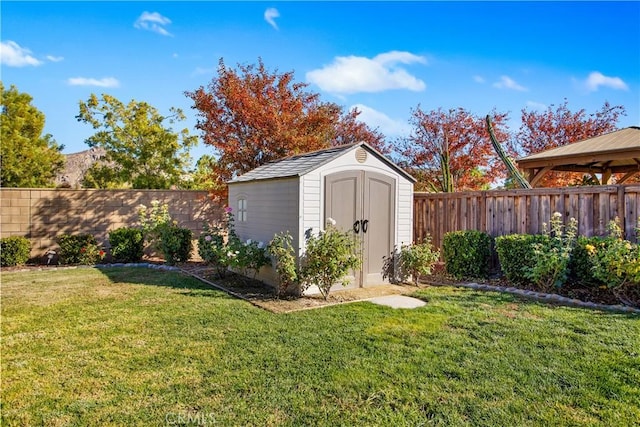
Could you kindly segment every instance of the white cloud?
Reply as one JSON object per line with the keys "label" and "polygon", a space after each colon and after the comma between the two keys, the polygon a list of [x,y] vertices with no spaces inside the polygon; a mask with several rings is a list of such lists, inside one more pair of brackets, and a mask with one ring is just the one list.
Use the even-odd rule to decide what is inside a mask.
{"label": "white cloud", "polygon": [[8,41],[4,42],[0,42],[0,63],[12,67],[37,66],[41,65],[42,62],[31,55],[32,52],[28,49],[20,46],[14,41]]}
{"label": "white cloud", "polygon": [[208,68],[200,67],[196,67],[194,71],[193,71],[191,75],[193,76],[202,75],[208,74],[211,75],[215,74],[216,71],[215,68]]}
{"label": "white cloud", "polygon": [[68,84],[72,86],[95,86],[108,88],[112,88],[119,87],[120,83],[116,78],[111,77],[107,77],[100,79],[80,77],[76,77],[74,78],[69,78],[67,81]]}
{"label": "white cloud", "polygon": [[546,110],[548,105],[534,101],[527,101],[526,104],[526,106],[534,110]]}
{"label": "white cloud", "polygon": [[139,17],[134,24],[134,28],[141,29],[151,31],[166,36],[173,36],[165,28],[166,25],[171,24],[171,20],[157,12],[149,12],[145,11]]}
{"label": "white cloud", "polygon": [[350,107],[350,111],[356,108],[360,113],[356,119],[365,123],[373,129],[377,129],[387,137],[393,137],[408,136],[411,131],[411,127],[406,121],[393,119],[381,112],[362,104],[357,104]]}
{"label": "white cloud", "polygon": [[279,11],[275,8],[269,8],[265,10],[264,14],[264,18],[266,22],[270,24],[273,28],[277,30],[279,29],[277,24],[274,19],[280,17]]}
{"label": "white cloud", "polygon": [[361,92],[379,92],[392,89],[407,89],[413,91],[424,91],[427,85],[421,80],[410,74],[397,64],[427,63],[426,58],[408,52],[396,51],[390,51],[376,56],[372,59],[358,56],[336,57],[333,63],[322,68],[310,71],[306,75],[306,80],[315,84],[327,92],[347,94]]}
{"label": "white cloud", "polygon": [[46,58],[48,60],[52,62],[60,62],[64,60],[64,57],[60,56],[47,55]]}
{"label": "white cloud", "polygon": [[527,88],[520,85],[508,76],[501,76],[499,81],[494,83],[493,86],[500,89],[509,89],[519,91],[528,91]]}
{"label": "white cloud", "polygon": [[479,75],[475,75],[472,77],[475,82],[478,83],[482,84],[485,83],[485,79],[481,76]]}
{"label": "white cloud", "polygon": [[628,90],[628,86],[623,80],[618,77],[610,77],[606,76],[599,72],[595,71],[590,73],[588,77],[584,83],[587,90],[591,92],[594,92],[598,90],[600,86],[607,87],[612,89],[621,90]]}

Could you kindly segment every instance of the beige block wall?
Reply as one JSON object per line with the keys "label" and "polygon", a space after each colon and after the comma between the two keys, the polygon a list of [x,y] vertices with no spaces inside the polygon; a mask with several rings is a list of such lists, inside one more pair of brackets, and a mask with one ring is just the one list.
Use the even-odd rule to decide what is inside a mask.
{"label": "beige block wall", "polygon": [[212,202],[207,191],[165,190],[121,190],[25,189],[1,188],[0,193],[0,237],[23,236],[30,239],[32,246],[31,256],[35,259],[42,258],[47,250],[57,248],[56,238],[63,234],[73,234],[88,233],[94,235],[101,244],[108,244],[108,232],[120,227],[136,225],[138,220],[137,207],[143,205],[150,207],[152,201],[157,200],[161,203],[167,203],[172,217],[177,220],[180,226],[191,229],[197,239],[204,223],[214,224],[220,220],[223,210],[219,204]]}

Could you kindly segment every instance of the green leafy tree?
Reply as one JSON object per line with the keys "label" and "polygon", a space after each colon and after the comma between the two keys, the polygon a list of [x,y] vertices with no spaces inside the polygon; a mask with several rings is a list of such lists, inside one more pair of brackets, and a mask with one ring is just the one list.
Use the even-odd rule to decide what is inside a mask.
{"label": "green leafy tree", "polygon": [[169,117],[161,115],[158,110],[145,102],[131,101],[125,105],[113,96],[103,94],[100,99],[93,93],[87,101],[80,101],[79,105],[80,113],[75,117],[78,121],[90,124],[97,132],[85,141],[90,147],[103,147],[106,151],[104,162],[93,166],[87,173],[85,184],[101,188],[116,187],[125,187],[159,189],[169,188],[179,183],[189,161],[189,149],[197,143],[197,137],[190,135],[186,128],[176,132],[169,126],[186,119],[181,109],[171,108]]}
{"label": "green leafy tree", "polygon": [[31,104],[33,98],[28,93],[20,93],[16,87],[12,85],[7,91],[0,81],[1,101],[2,111],[0,117],[0,159],[1,163],[0,186],[5,187],[53,187],[55,175],[64,165],[64,157],[61,153],[63,146],[57,144],[50,134],[42,134],[45,123],[45,115]]}
{"label": "green leafy tree", "polygon": [[194,190],[208,190],[213,191],[217,189],[220,185],[219,181],[215,178],[217,177],[215,170],[217,163],[216,159],[212,155],[205,154],[196,162],[195,169],[191,171],[190,176],[184,180],[181,186],[182,188]]}

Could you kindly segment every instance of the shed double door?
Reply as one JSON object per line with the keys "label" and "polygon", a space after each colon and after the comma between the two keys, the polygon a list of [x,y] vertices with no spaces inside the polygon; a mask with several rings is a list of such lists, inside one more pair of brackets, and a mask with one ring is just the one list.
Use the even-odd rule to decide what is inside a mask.
{"label": "shed double door", "polygon": [[362,254],[362,270],[354,272],[353,282],[357,287],[383,283],[383,271],[385,259],[392,253],[395,240],[395,193],[396,182],[394,178],[379,173],[364,171],[347,171],[327,175],[325,179],[325,225],[330,217],[336,222],[336,227],[343,231],[350,230],[354,232],[359,241]]}

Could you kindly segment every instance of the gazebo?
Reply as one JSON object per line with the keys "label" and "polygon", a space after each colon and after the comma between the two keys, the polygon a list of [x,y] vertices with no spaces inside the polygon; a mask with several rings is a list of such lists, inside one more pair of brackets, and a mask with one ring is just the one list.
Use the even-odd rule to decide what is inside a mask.
{"label": "gazebo", "polygon": [[[616,183],[621,184],[633,176],[640,173],[640,127],[632,126],[620,130],[574,143],[540,152],[517,160],[518,167],[526,174],[528,180],[533,188],[549,171],[558,171],[587,173],[604,185],[609,184],[613,174],[624,174]],[[601,178],[599,180],[596,174],[600,174]]]}

